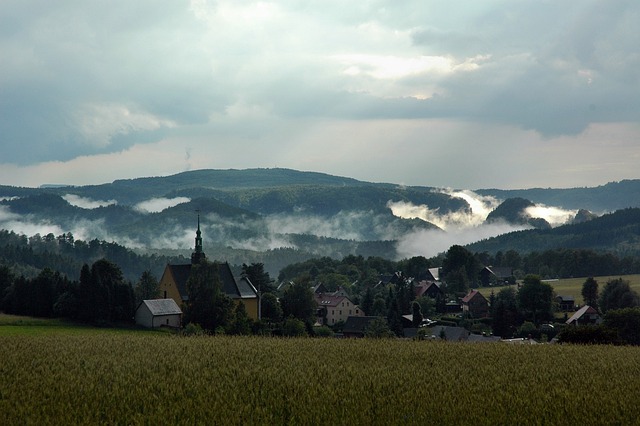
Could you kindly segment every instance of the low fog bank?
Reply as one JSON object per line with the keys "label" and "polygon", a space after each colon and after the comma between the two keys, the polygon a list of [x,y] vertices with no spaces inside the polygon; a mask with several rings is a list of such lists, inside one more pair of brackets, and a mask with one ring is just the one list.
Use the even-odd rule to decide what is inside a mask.
{"label": "low fog bank", "polygon": [[[200,224],[205,246],[222,246],[234,249],[264,252],[281,248],[290,248],[317,253],[312,245],[318,243],[318,239],[298,237],[307,236],[350,242],[397,241],[395,258],[399,259],[415,256],[431,257],[443,252],[455,244],[464,245],[510,232],[528,229],[527,225],[516,225],[498,222],[486,224],[487,215],[503,202],[491,196],[482,196],[472,191],[441,189],[440,193],[464,200],[470,207],[459,211],[441,213],[439,209],[403,201],[390,201],[386,204],[391,213],[367,211],[342,211],[330,217],[301,212],[272,214],[260,218],[233,216],[228,218],[218,214],[202,212]],[[192,223],[185,223],[183,212],[177,215],[158,214],[169,208],[192,201],[186,197],[152,198],[132,206],[133,210],[144,215],[140,221],[118,228],[109,225],[105,219],[70,218],[62,224],[30,215],[19,215],[11,212],[8,206],[0,206],[0,228],[28,236],[54,234],[72,233],[75,239],[87,241],[95,239],[117,243],[133,249],[150,250],[158,249],[193,250],[197,223],[194,211]],[[526,209],[525,214],[535,218],[543,218],[554,227],[572,221],[577,212],[540,204]],[[118,203],[114,200],[94,200],[67,193],[63,198],[71,205],[85,209],[96,209]],[[320,250],[329,250],[330,242]],[[440,229],[431,229],[435,225]]]}

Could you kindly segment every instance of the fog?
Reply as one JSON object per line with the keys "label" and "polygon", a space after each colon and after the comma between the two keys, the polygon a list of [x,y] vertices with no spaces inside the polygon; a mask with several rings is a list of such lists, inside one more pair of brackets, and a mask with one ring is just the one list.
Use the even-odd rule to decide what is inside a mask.
{"label": "fog", "polygon": [[95,209],[101,207],[117,204],[117,200],[109,200],[105,201],[101,200],[93,200],[89,198],[82,197],[74,194],[67,194],[61,197],[70,204],[77,207],[85,209]]}
{"label": "fog", "polygon": [[542,205],[544,204],[539,204],[525,209],[526,214],[533,218],[540,218],[544,219],[553,227],[560,226],[570,222],[577,215],[577,210],[565,210],[561,208]]}
{"label": "fog", "polygon": [[168,208],[191,201],[191,199],[186,197],[176,197],[174,198],[154,198],[137,203],[134,207],[134,209],[140,212],[145,213],[155,213],[160,212]]}

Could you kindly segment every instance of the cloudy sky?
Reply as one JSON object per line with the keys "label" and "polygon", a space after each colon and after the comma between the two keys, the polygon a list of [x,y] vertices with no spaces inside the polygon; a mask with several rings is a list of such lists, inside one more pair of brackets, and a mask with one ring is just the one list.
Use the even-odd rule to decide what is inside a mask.
{"label": "cloudy sky", "polygon": [[541,0],[398,1],[286,0],[274,2],[193,0],[57,1],[3,0],[0,9],[0,184],[34,186],[47,183],[92,184],[140,176],[157,176],[204,168],[284,167],[323,172],[371,181],[458,188],[501,188],[593,186],[640,175],[640,3],[636,0],[573,1]]}

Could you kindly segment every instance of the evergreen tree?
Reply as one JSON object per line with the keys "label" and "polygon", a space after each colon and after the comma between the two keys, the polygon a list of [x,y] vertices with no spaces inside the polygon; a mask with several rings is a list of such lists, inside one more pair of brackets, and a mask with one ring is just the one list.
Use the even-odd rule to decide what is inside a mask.
{"label": "evergreen tree", "polygon": [[419,327],[422,322],[423,318],[420,305],[417,301],[413,301],[412,304],[412,312],[413,316],[412,319],[412,323],[413,327]]}
{"label": "evergreen tree", "polygon": [[390,286],[389,293],[387,299],[387,320],[390,330],[397,336],[403,336],[402,316],[399,305],[397,297]]}
{"label": "evergreen tree", "polygon": [[247,335],[251,334],[251,328],[252,322],[247,313],[244,304],[240,301],[236,306],[234,312],[233,319],[228,329],[228,333],[235,335]]}
{"label": "evergreen tree", "polygon": [[366,314],[364,315],[372,315],[373,313],[373,305],[374,303],[373,292],[370,286],[368,286],[363,297],[361,302],[360,305],[361,310]]}
{"label": "evergreen tree", "polygon": [[264,270],[264,263],[252,263],[249,265],[243,263],[242,268],[242,274],[247,277],[254,286],[259,292],[260,294],[273,293],[277,292],[274,284],[274,280],[270,277],[269,273]]}
{"label": "evergreen tree", "polygon": [[631,289],[628,281],[619,278],[608,281],[603,290],[599,300],[599,306],[601,311],[605,314],[608,310],[628,308],[632,308],[640,305],[640,297],[635,291]]}
{"label": "evergreen tree", "polygon": [[140,304],[144,300],[156,299],[160,297],[160,288],[159,283],[155,276],[148,270],[143,272],[136,286],[134,291],[135,293],[136,305]]}
{"label": "evergreen tree", "polygon": [[271,293],[267,293],[262,296],[261,303],[261,309],[262,319],[274,323],[276,323],[281,321],[283,317],[283,312],[280,303],[275,295]]}
{"label": "evergreen tree", "polygon": [[316,304],[311,288],[309,280],[305,278],[296,281],[284,291],[283,295],[280,299],[284,316],[287,317],[292,317],[311,325],[315,322]]}
{"label": "evergreen tree", "polygon": [[189,298],[185,311],[185,323],[195,323],[200,325],[204,329],[212,331],[222,328],[226,328],[229,324],[233,317],[233,301],[222,292],[222,286],[219,275],[219,269],[217,264],[209,262],[205,260],[201,260],[198,264],[192,265],[191,272],[186,284]]}
{"label": "evergreen tree", "polygon": [[543,321],[549,320],[553,319],[553,288],[548,284],[542,282],[539,276],[535,275],[529,275],[524,278],[523,284],[517,294],[517,299],[519,310],[526,320],[530,320],[536,325]]}

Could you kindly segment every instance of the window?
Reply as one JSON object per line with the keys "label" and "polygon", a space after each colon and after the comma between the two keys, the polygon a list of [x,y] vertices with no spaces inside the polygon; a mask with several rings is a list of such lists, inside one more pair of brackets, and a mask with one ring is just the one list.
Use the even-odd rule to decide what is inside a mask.
{"label": "window", "polygon": [[167,296],[167,293],[165,289],[164,293],[164,297],[166,300]]}

